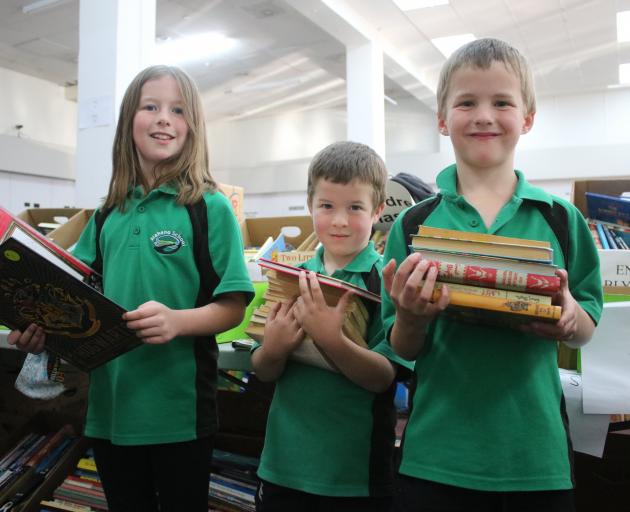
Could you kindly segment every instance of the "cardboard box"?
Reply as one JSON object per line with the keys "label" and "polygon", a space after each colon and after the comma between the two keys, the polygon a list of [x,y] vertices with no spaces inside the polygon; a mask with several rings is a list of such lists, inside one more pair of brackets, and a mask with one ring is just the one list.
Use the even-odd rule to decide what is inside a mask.
{"label": "cardboard box", "polygon": [[257,218],[245,219],[241,224],[241,231],[245,247],[258,247],[262,245],[269,236],[276,238],[283,231],[286,243],[296,247],[300,245],[313,231],[312,217],[308,216],[290,216],[288,217],[279,217]]}
{"label": "cardboard box", "polygon": [[[244,244],[245,247],[258,247],[262,246],[268,237],[276,238],[283,232],[286,244],[297,248],[313,231],[312,220],[310,216],[290,216],[288,217],[280,217],[258,218],[245,219],[240,225]],[[261,268],[254,262],[247,262],[247,266],[251,281],[260,281],[265,280],[262,274]]]}
{"label": "cardboard box", "polygon": [[32,226],[37,228],[40,223],[55,223],[62,224],[66,223],[69,219],[81,210],[77,208],[31,208],[18,213],[17,217]]}
{"label": "cardboard box", "polygon": [[574,181],[572,189],[572,202],[582,213],[586,217],[588,216],[586,204],[586,198],[585,193],[590,192],[614,196],[618,196],[625,192],[630,192],[630,178],[626,179],[612,179],[590,180],[578,180]]}
{"label": "cardboard box", "polygon": [[219,183],[218,185],[220,189],[227,197],[230,201],[234,210],[236,216],[239,222],[244,221],[244,208],[243,204],[244,200],[244,191],[243,187]]}
{"label": "cardboard box", "polygon": [[[600,258],[600,266],[603,288],[606,293],[617,294],[630,294],[630,251],[626,250],[610,249],[612,250],[598,250]],[[578,180],[574,182],[572,192],[572,201],[585,217],[588,217],[585,193],[589,192],[617,196],[624,192],[630,191],[630,179],[603,179],[601,180]]]}
{"label": "cardboard box", "polygon": [[92,215],[94,211],[93,209],[85,209],[80,211],[73,216],[64,224],[58,228],[50,232],[47,236],[58,245],[65,249],[68,249],[76,243]]}

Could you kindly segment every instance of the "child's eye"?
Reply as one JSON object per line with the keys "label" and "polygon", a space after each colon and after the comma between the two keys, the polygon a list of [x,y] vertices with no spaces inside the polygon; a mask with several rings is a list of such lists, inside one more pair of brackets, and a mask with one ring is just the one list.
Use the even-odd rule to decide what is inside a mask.
{"label": "child's eye", "polygon": [[465,101],[461,101],[455,105],[457,106],[455,107],[464,108],[469,108],[473,106],[474,106],[474,102],[471,100],[463,100]]}
{"label": "child's eye", "polygon": [[174,107],[172,110],[172,112],[179,115],[183,115],[184,113],[184,112],[183,108],[179,107]]}
{"label": "child's eye", "polygon": [[320,203],[319,207],[323,209],[331,209],[332,207],[333,206],[329,203]]}
{"label": "child's eye", "polygon": [[495,102],[495,105],[499,108],[505,108],[513,105],[509,102],[505,100],[499,100]]}
{"label": "child's eye", "polygon": [[157,110],[157,106],[153,104],[144,104],[146,105],[142,106],[142,110],[152,111],[156,111]]}
{"label": "child's eye", "polygon": [[351,210],[356,211],[362,211],[364,209],[362,205],[361,205],[355,204],[357,205],[351,205]]}

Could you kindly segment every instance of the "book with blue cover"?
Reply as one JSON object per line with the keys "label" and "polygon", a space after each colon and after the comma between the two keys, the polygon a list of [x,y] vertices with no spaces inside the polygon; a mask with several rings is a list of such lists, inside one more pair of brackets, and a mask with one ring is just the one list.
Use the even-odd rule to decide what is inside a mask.
{"label": "book with blue cover", "polygon": [[588,217],[592,219],[626,226],[630,226],[630,198],[600,194],[589,192],[585,193],[586,198]]}

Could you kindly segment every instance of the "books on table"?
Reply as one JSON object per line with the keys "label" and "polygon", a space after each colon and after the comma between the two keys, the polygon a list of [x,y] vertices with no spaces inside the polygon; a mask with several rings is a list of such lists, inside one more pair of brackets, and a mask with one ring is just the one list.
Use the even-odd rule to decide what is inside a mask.
{"label": "books on table", "polygon": [[560,289],[560,278],[555,275],[556,268],[553,264],[553,250],[549,242],[420,226],[417,234],[412,237],[411,251],[420,252],[424,260],[428,259],[438,271],[437,281],[432,300],[438,301],[443,283],[448,287],[450,300],[446,313],[464,321],[512,326],[531,321],[556,322],[561,316],[561,307],[552,304],[552,296]]}
{"label": "books on table", "polygon": [[12,329],[25,330],[32,322],[42,327],[46,334],[46,349],[56,354],[80,370],[89,371],[142,344],[133,331],[129,330],[121,317],[126,310],[100,293],[100,276],[79,260],[26,224],[0,208],[0,322]]}
{"label": "books on table", "polygon": [[[330,306],[335,306],[343,294],[350,290],[354,294],[350,299],[346,312],[346,317],[342,328],[345,335],[356,344],[363,347],[367,347],[366,337],[370,313],[370,304],[377,304],[381,302],[379,296],[361,288],[332,277],[320,274],[316,275],[326,302]],[[268,288],[264,295],[265,303],[255,310],[246,329],[247,334],[260,343],[264,343],[264,327],[269,313],[274,304],[282,302],[290,302],[300,295],[299,286],[299,275],[307,270],[294,266],[260,258],[259,265],[267,270]],[[335,365],[325,353],[308,335],[290,357],[297,361],[332,371],[338,371]]]}

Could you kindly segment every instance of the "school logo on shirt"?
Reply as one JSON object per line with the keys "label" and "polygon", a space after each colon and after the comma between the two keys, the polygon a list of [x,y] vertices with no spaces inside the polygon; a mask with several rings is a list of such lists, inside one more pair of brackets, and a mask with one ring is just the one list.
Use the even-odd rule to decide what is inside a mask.
{"label": "school logo on shirt", "polygon": [[182,236],[174,231],[167,230],[163,231],[160,231],[152,235],[150,238],[154,248],[159,254],[172,254],[178,251],[183,246],[187,245]]}

